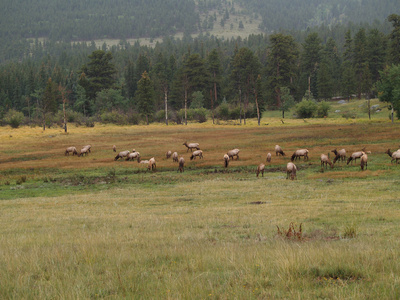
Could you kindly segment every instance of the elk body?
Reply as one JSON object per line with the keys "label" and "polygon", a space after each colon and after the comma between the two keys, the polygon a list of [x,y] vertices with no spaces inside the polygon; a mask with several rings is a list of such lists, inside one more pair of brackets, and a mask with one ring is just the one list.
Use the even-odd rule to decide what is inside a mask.
{"label": "elk body", "polygon": [[285,156],[285,154],[282,149],[279,145],[276,145],[275,148],[276,156],[283,155],[281,156]]}
{"label": "elk body", "polygon": [[178,162],[178,153],[176,152],[175,151],[172,155],[173,162]]}
{"label": "elk body", "polygon": [[227,154],[229,157],[229,158],[233,160],[234,156],[236,156],[237,161],[239,158],[239,154],[240,150],[238,149],[233,149],[229,151],[228,150]]}
{"label": "elk body", "polygon": [[368,157],[366,153],[365,153],[361,156],[360,160],[360,164],[361,170],[364,170],[364,168],[367,169],[368,161]]}
{"label": "elk body", "polygon": [[187,148],[187,152],[188,152],[190,148],[191,152],[193,149],[200,150],[199,145],[198,143],[189,143],[189,145],[187,142],[183,143],[183,146],[184,144]]}
{"label": "elk body", "polygon": [[130,151],[128,150],[123,151],[119,152],[117,156],[116,156],[114,160],[116,161],[117,160],[120,158],[122,158],[127,157],[130,153]]}
{"label": "elk body", "polygon": [[92,152],[90,150],[90,145],[86,146],[85,146],[81,149],[79,154],[78,155],[79,157],[85,155],[86,155],[87,157],[88,153]]}
{"label": "elk body", "polygon": [[308,155],[309,151],[306,149],[299,149],[295,151],[292,156],[291,159],[292,163],[295,160],[299,159],[303,156],[304,157],[304,161],[309,159]]}
{"label": "elk body", "polygon": [[334,157],[333,163],[337,163],[335,162],[339,160],[341,161],[345,161],[346,159],[346,150],[344,149],[340,149],[342,150],[337,151],[337,149],[335,149],[330,152],[333,152],[335,155],[335,159]]}
{"label": "elk body", "polygon": [[202,150],[197,150],[193,152],[190,158],[190,160],[192,160],[196,158],[197,157],[199,157],[201,159],[203,158],[203,154]]}
{"label": "elk body", "polygon": [[153,156],[150,160],[149,158],[148,165],[148,170],[154,170],[152,171],[156,170],[156,162],[154,157]]}
{"label": "elk body", "polygon": [[116,145],[113,145],[112,150],[113,148],[113,152],[116,152]]}
{"label": "elk body", "polygon": [[139,164],[141,160],[140,155],[140,153],[135,151],[136,152],[129,153],[126,157],[126,161],[133,160],[135,160],[136,159]]}
{"label": "elk body", "polygon": [[271,153],[268,153],[267,156],[266,160],[267,162],[271,162],[271,157],[272,157]]}
{"label": "elk body", "polygon": [[78,153],[76,147],[71,146],[71,147],[66,148],[65,153],[65,155],[69,155],[70,151],[73,155],[78,155]]}
{"label": "elk body", "polygon": [[327,168],[328,163],[332,169],[334,166],[332,162],[330,160],[326,154],[321,154],[320,161],[321,159],[321,167],[322,169],[325,165],[325,168]]}
{"label": "elk body", "polygon": [[258,178],[259,174],[260,173],[262,174],[262,178],[264,173],[265,167],[266,166],[262,163],[258,165],[256,172],[256,175]]}
{"label": "elk body", "polygon": [[224,154],[224,167],[227,168],[229,164],[229,158],[228,154]]}
{"label": "elk body", "polygon": [[399,149],[396,151],[392,153],[389,148],[385,153],[389,155],[392,158],[391,163],[396,162],[396,166],[397,164],[400,159],[400,149]]}
{"label": "elk body", "polygon": [[290,174],[291,181],[292,180],[297,179],[297,168],[295,164],[291,162],[290,161],[287,165],[286,169],[287,175],[286,179],[288,179]]}
{"label": "elk body", "polygon": [[184,172],[184,165],[185,161],[183,157],[180,157],[179,160],[179,166],[178,171],[182,172],[180,173]]}
{"label": "elk body", "polygon": [[365,148],[363,148],[362,151],[353,152],[351,156],[349,157],[347,161],[347,165],[354,160],[356,163],[356,159],[361,158],[365,153]]}
{"label": "elk body", "polygon": [[166,158],[169,159],[172,155],[172,151],[167,151],[166,154]]}

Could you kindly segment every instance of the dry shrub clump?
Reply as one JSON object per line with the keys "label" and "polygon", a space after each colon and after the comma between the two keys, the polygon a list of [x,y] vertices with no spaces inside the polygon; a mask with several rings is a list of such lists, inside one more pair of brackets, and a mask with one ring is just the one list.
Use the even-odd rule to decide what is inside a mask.
{"label": "dry shrub clump", "polygon": [[284,228],[280,229],[278,225],[277,228],[277,232],[278,236],[280,236],[290,240],[295,240],[300,241],[304,240],[302,229],[302,223],[300,223],[298,230],[293,222],[291,222],[288,229],[286,231]]}

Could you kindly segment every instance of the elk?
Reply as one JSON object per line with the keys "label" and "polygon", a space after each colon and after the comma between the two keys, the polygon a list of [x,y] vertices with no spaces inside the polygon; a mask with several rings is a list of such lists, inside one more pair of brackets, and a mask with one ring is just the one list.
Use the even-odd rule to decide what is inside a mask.
{"label": "elk", "polygon": [[285,154],[282,149],[279,145],[276,145],[275,148],[276,156],[283,155],[281,156],[285,156]]}
{"label": "elk", "polygon": [[256,172],[256,175],[258,178],[259,174],[260,173],[262,174],[262,178],[264,173],[265,167],[266,166],[262,163],[258,165]]}
{"label": "elk", "polygon": [[190,148],[191,151],[191,153],[193,149],[200,150],[199,145],[198,143],[191,143],[187,144],[187,142],[184,142],[183,145],[185,145],[187,148],[187,152],[188,152]]}
{"label": "elk", "polygon": [[148,162],[148,170],[154,170],[152,171],[156,170],[156,162],[154,157],[152,157]]}
{"label": "elk", "polygon": [[341,161],[345,161],[346,159],[346,150],[344,149],[340,149],[342,150],[337,151],[337,149],[335,149],[330,152],[333,152],[335,155],[335,159],[334,157],[333,163],[334,163],[339,160]]}
{"label": "elk", "polygon": [[87,145],[82,148],[85,149],[86,148],[90,154],[91,152],[91,145]]}
{"label": "elk", "polygon": [[389,148],[385,153],[389,155],[392,159],[391,162],[392,164],[395,160],[397,166],[398,160],[400,160],[400,149],[399,149],[396,151],[392,153]]}
{"label": "elk", "polygon": [[237,160],[239,159],[239,154],[240,150],[238,149],[234,149],[229,151],[228,150],[227,154],[229,157],[229,158],[233,160],[233,159],[235,155]]}
{"label": "elk", "polygon": [[166,154],[166,159],[169,159],[171,157],[172,153],[172,151],[167,151]]}
{"label": "elk", "polygon": [[361,158],[364,153],[365,155],[365,146],[362,150],[362,151],[353,152],[351,156],[349,157],[347,161],[347,165],[354,160],[356,163],[356,159]]}
{"label": "elk", "polygon": [[179,160],[179,166],[178,171],[182,172],[180,173],[184,172],[184,165],[185,161],[183,157],[180,157]]}
{"label": "elk", "polygon": [[306,149],[299,149],[295,151],[292,156],[291,159],[292,162],[298,158],[300,158],[302,156],[304,157],[304,161],[309,159],[308,155],[309,151]]}
{"label": "elk", "polygon": [[113,145],[112,150],[113,148],[113,152],[116,152],[116,145]]}
{"label": "elk", "polygon": [[116,156],[114,160],[116,161],[117,160],[120,158],[122,158],[127,157],[130,153],[130,151],[128,150],[123,151],[119,152],[117,156]]}
{"label": "elk", "polygon": [[332,162],[330,160],[326,154],[321,154],[320,161],[321,159],[321,167],[322,169],[325,165],[325,168],[327,168],[328,163],[332,169],[334,166]]}
{"label": "elk", "polygon": [[224,164],[225,168],[227,168],[229,164],[229,158],[228,154],[224,154]]}
{"label": "elk", "polygon": [[360,164],[361,170],[364,170],[364,166],[365,168],[366,169],[367,169],[368,161],[368,157],[366,153],[365,153],[361,156],[360,160]]}
{"label": "elk", "polygon": [[90,151],[90,149],[85,147],[81,149],[79,155],[78,153],[78,157],[85,155],[87,156]]}
{"label": "elk", "polygon": [[71,151],[73,155],[78,155],[76,147],[71,146],[71,147],[66,148],[65,153],[65,155],[69,155],[69,154]]}
{"label": "elk", "polygon": [[173,162],[178,162],[178,153],[176,152],[175,151],[172,155]]}
{"label": "elk", "polygon": [[197,156],[201,159],[203,158],[203,154],[202,150],[197,150],[193,152],[190,158],[190,160],[192,160],[196,158]]}
{"label": "elk", "polygon": [[267,162],[271,162],[271,157],[272,157],[271,153],[268,153],[267,156],[266,160]]}
{"label": "elk", "polygon": [[139,164],[141,160],[140,155],[140,153],[135,151],[136,152],[129,153],[127,156],[126,161],[132,160],[136,159]]}
{"label": "elk", "polygon": [[297,173],[296,175],[297,169],[297,168],[295,164],[291,162],[290,161],[287,165],[286,169],[287,175],[286,179],[290,178],[289,177],[289,173],[290,175],[291,180],[297,179]]}

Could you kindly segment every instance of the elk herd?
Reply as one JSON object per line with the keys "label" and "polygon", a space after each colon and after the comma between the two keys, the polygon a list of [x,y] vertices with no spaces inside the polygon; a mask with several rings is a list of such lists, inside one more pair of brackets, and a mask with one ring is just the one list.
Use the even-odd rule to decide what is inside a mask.
{"label": "elk herd", "polygon": [[[320,159],[321,165],[321,169],[325,169],[329,166],[333,168],[336,162],[348,162],[345,164],[356,162],[357,159],[360,159],[360,166],[361,170],[367,169],[368,165],[368,154],[372,153],[364,148],[359,151],[353,152],[347,159],[346,150],[344,149],[335,149],[331,151],[334,155],[333,162],[327,154],[321,154]],[[286,179],[297,180],[297,168],[294,162],[303,158],[304,162],[309,160],[309,149],[297,149],[292,153],[290,160],[286,166]],[[156,159],[153,157],[148,160],[141,160],[140,153],[134,149],[131,151],[127,150],[121,151],[115,156],[114,160],[125,159],[126,161],[135,160],[139,163],[143,164],[147,164],[147,169],[152,171],[156,170]],[[199,143],[188,143],[186,142],[182,144],[187,147],[187,152],[191,151],[190,161],[198,158],[203,160],[203,152],[200,148]],[[65,149],[65,155],[69,155],[86,156],[91,152],[91,145],[87,145],[82,147],[78,154],[77,148],[72,146]],[[165,155],[167,160],[172,157],[173,162],[178,162],[178,172],[184,172],[184,168],[185,160],[183,156],[179,157],[177,152],[167,151]],[[228,151],[223,156],[223,165],[227,169],[231,160],[239,160],[239,149],[236,148]],[[395,162],[397,164],[400,159],[400,149],[394,152],[389,149],[384,153],[388,154],[391,159],[391,163]],[[265,163],[261,163],[257,166],[256,174],[257,178],[261,172],[262,178],[266,167]],[[286,156],[286,155],[282,148],[276,144],[275,149],[276,156]],[[270,163],[272,159],[271,153],[268,153],[266,157],[266,162]],[[115,153],[116,151],[116,144],[112,148]]]}

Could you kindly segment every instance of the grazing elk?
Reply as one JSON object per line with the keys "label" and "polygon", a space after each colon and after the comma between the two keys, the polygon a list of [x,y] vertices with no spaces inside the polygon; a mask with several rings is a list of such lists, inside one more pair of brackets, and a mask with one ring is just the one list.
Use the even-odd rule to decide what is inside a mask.
{"label": "grazing elk", "polygon": [[335,155],[335,159],[334,157],[333,163],[337,163],[335,162],[339,160],[341,161],[345,161],[346,159],[346,150],[344,149],[340,149],[342,150],[337,151],[337,149],[335,149],[330,152],[333,152]]}
{"label": "grazing elk", "polygon": [[176,152],[175,151],[172,155],[173,162],[178,162],[178,153]]}
{"label": "grazing elk", "polygon": [[272,153],[268,153],[267,156],[266,160],[267,162],[271,162],[272,155],[270,154]]}
{"label": "grazing elk", "polygon": [[65,153],[65,155],[69,155],[70,152],[74,155],[72,156],[77,155],[78,155],[76,147],[71,146],[71,147],[66,148]]}
{"label": "grazing elk", "polygon": [[262,178],[264,173],[265,167],[266,166],[262,163],[258,165],[256,172],[256,175],[258,178],[259,174],[260,173],[262,174]]}
{"label": "grazing elk", "polygon": [[282,149],[279,145],[276,145],[275,148],[276,156],[283,155],[281,156],[285,156],[285,154]]}
{"label": "grazing elk", "polygon": [[113,148],[113,152],[116,152],[116,145],[113,145],[112,150]]}
{"label": "grazing elk", "polygon": [[291,162],[290,161],[287,165],[286,170],[287,175],[286,179],[290,178],[289,177],[289,173],[290,175],[291,180],[297,179],[297,168],[295,164]]}
{"label": "grazing elk", "polygon": [[172,151],[167,151],[166,154],[166,159],[169,159],[172,155]]}
{"label": "grazing elk", "polygon": [[227,168],[229,164],[229,158],[228,154],[224,154],[224,167]]}
{"label": "grazing elk", "polygon": [[227,154],[229,157],[229,158],[233,160],[233,159],[235,155],[237,160],[239,159],[239,154],[240,150],[238,149],[234,149],[229,151],[228,150]]}
{"label": "grazing elk", "polygon": [[400,149],[392,153],[389,148],[385,153],[389,155],[392,159],[391,162],[392,164],[395,160],[397,166],[397,164],[400,159]]}
{"label": "grazing elk", "polygon": [[120,158],[122,158],[127,157],[130,153],[130,151],[128,150],[123,151],[119,152],[117,156],[116,156],[114,160],[116,161],[117,160]]}
{"label": "grazing elk", "polygon": [[203,158],[203,154],[202,150],[197,150],[193,152],[190,158],[190,160],[192,160],[196,158],[197,157],[199,157],[201,159]]}
{"label": "grazing elk", "polygon": [[200,150],[199,145],[198,143],[189,143],[188,145],[186,141],[185,143],[182,144],[185,145],[187,148],[187,152],[188,152],[190,148],[191,152],[192,152],[193,149]]}
{"label": "grazing elk", "polygon": [[302,156],[304,157],[304,161],[305,161],[309,159],[308,155],[309,151],[306,149],[299,149],[295,151],[292,156],[291,159],[292,163],[295,160],[300,159],[301,155]]}
{"label": "grazing elk", "polygon": [[185,161],[183,157],[180,157],[179,160],[179,166],[178,171],[182,172],[180,173],[184,172],[184,165]]}
{"label": "grazing elk", "polygon": [[148,170],[154,170],[152,171],[156,170],[156,162],[154,157],[152,157],[148,162]]}
{"label": "grazing elk", "polygon": [[126,161],[132,160],[136,159],[139,164],[141,160],[140,155],[140,153],[135,151],[136,152],[129,153],[127,156]]}
{"label": "grazing elk", "polygon": [[321,167],[322,169],[325,165],[325,168],[327,168],[328,163],[332,169],[334,166],[332,162],[330,161],[329,157],[325,154],[321,154],[320,161],[321,159]]}

